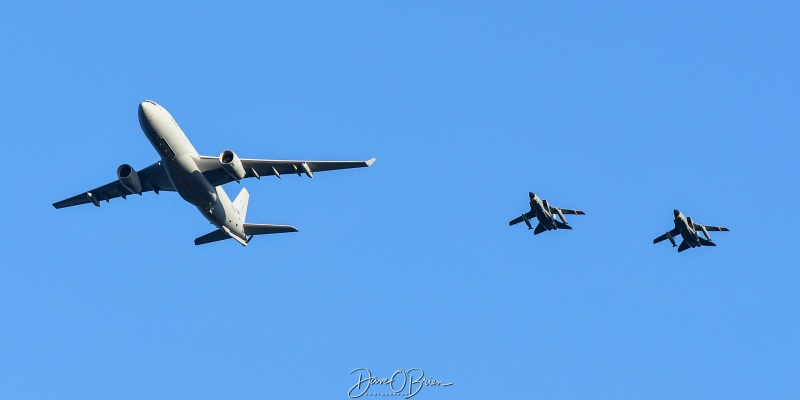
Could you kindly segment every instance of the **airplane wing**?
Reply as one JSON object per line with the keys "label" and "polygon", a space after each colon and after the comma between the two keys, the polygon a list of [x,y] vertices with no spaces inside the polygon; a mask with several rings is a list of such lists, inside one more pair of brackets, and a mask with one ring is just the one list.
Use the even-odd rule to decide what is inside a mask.
{"label": "airplane wing", "polygon": [[[245,178],[268,176],[274,175],[279,177],[284,174],[306,174],[310,177],[316,172],[353,168],[368,167],[374,162],[375,158],[365,161],[325,161],[291,160],[245,159],[240,159],[245,172]],[[234,178],[223,169],[218,157],[201,156],[197,166],[212,185],[219,186],[234,181]]]}
{"label": "airplane wing", "polygon": [[584,212],[580,210],[576,210],[560,208],[552,207],[551,205],[551,212],[557,212],[556,210],[560,209],[563,214],[568,214],[585,215],[585,212]]}
{"label": "airplane wing", "polygon": [[[104,200],[108,202],[111,199],[119,197],[125,197],[134,193],[124,187],[118,179],[107,184],[52,204],[57,209],[83,204],[92,203],[99,208],[99,203]],[[157,193],[160,191],[173,191],[175,190],[164,169],[159,161],[137,172],[142,185],[142,192],[153,191]]]}
{"label": "airplane wing", "polygon": [[[514,219],[509,222],[509,226],[512,226],[521,222],[524,220],[522,215]],[[535,212],[531,211],[525,214],[525,216],[530,220],[537,218]]]}
{"label": "airplane wing", "polygon": [[702,229],[703,225],[707,231],[729,231],[729,229],[724,227],[718,226],[711,226],[698,224],[694,223],[695,227],[695,229]]}
{"label": "airplane wing", "polygon": [[670,231],[660,236],[653,240],[654,245],[655,244],[667,239],[668,238],[668,234],[674,238],[675,237],[679,237],[680,233],[680,229],[676,227]]}

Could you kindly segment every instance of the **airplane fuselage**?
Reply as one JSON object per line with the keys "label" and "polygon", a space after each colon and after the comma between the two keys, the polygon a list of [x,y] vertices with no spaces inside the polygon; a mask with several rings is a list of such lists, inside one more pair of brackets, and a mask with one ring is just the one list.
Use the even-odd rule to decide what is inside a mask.
{"label": "airplane fuselage", "polygon": [[701,245],[698,234],[695,228],[689,222],[686,217],[681,214],[675,218],[675,225],[680,231],[682,239],[687,242],[691,248],[700,247]]}
{"label": "airplane fuselage", "polygon": [[530,203],[531,209],[536,215],[539,222],[548,230],[553,230],[558,228],[554,221],[552,213],[546,208],[541,200],[537,198],[531,200]]}
{"label": "airplane fuselage", "polygon": [[234,235],[240,239],[245,240],[244,223],[224,190],[221,186],[214,187],[198,168],[199,154],[167,110],[154,102],[148,100],[141,103],[138,109],[138,115],[141,128],[148,139],[160,156],[162,166],[175,189],[184,200],[197,207],[201,214],[215,226]]}

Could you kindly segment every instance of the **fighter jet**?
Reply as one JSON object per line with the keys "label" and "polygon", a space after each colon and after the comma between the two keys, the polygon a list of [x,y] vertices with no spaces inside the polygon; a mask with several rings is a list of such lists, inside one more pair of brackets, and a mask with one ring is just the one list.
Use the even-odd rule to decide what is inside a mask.
{"label": "fighter jet", "polygon": [[[694,223],[690,217],[685,217],[679,210],[674,209],[674,220],[675,228],[669,231],[653,240],[654,245],[666,239],[670,241],[673,247],[677,246],[674,238],[680,234],[683,240],[678,247],[678,253],[690,248],[705,246],[717,246],[711,241],[708,231],[729,231],[729,229],[721,226],[710,226]],[[699,231],[702,231],[705,238],[699,237]]]}
{"label": "fighter jet", "polygon": [[[510,221],[509,226],[523,222],[527,225],[529,230],[534,229],[530,221],[535,218],[539,221],[533,233],[537,235],[545,231],[560,229],[573,229],[567,223],[564,214],[568,214],[585,215],[584,211],[558,208],[549,205],[547,200],[541,200],[534,192],[529,192],[530,203],[531,211],[520,216]],[[555,218],[556,213],[559,217],[560,221]]]}
{"label": "fighter jet", "polygon": [[175,191],[186,201],[195,206],[206,219],[218,229],[196,239],[194,244],[199,245],[231,238],[245,246],[256,235],[292,232],[297,232],[296,228],[288,225],[254,224],[244,222],[250,195],[244,188],[232,203],[222,186],[227,183],[253,177],[258,178],[273,175],[280,179],[282,174],[296,173],[299,177],[304,174],[311,178],[315,172],[370,166],[376,160],[358,161],[331,161],[240,159],[232,150],[223,150],[219,156],[200,156],[168,111],[153,101],[147,100],[139,104],[138,117],[141,128],[159,156],[159,160],[138,172],[128,164],[122,164],[117,170],[117,180],[53,204],[56,209],[83,204],[91,203],[99,207],[101,201],[121,197],[152,191],[157,194],[162,191]]}

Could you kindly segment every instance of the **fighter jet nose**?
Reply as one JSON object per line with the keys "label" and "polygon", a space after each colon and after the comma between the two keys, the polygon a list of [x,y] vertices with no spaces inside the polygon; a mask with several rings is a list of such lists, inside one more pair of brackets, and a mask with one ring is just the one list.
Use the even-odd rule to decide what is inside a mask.
{"label": "fighter jet nose", "polygon": [[531,192],[529,192],[529,198],[532,199],[536,197],[535,193]]}
{"label": "fighter jet nose", "polygon": [[676,209],[674,209],[674,216],[677,217],[680,215],[680,211]]}

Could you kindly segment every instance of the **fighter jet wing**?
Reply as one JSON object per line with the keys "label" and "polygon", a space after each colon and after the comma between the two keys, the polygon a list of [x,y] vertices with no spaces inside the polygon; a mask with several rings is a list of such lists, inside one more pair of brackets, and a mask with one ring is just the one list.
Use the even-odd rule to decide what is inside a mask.
{"label": "fighter jet wing", "polygon": [[711,226],[694,223],[695,229],[702,229],[703,226],[708,231],[729,231],[729,229],[725,227],[717,226]]}
{"label": "fighter jet wing", "polygon": [[[366,161],[325,161],[291,160],[245,159],[240,159],[245,173],[245,178],[268,176],[274,175],[279,177],[284,174],[305,174],[312,178],[314,172],[318,172],[342,169],[368,167],[376,160],[373,158]],[[200,156],[198,167],[212,185],[219,186],[235,180],[232,176],[225,171],[218,157]]]}
{"label": "fighter jet wing", "polygon": [[[522,215],[514,219],[509,222],[509,226],[512,226],[521,222],[525,219],[523,217]],[[524,215],[530,220],[534,219],[536,218],[536,214],[532,211],[529,212]]]}
{"label": "fighter jet wing", "polygon": [[[125,197],[133,193],[122,185],[118,179],[109,183],[99,187],[52,204],[56,209],[83,204],[92,203],[99,208],[99,203],[104,200],[108,202],[111,199],[119,197]],[[139,178],[142,185],[142,192],[155,191],[173,191],[175,190],[164,169],[159,161],[137,172]]]}
{"label": "fighter jet wing", "polygon": [[570,209],[558,208],[550,206],[551,210],[551,212],[557,213],[556,209],[557,210],[562,210],[560,211],[564,214],[568,214],[585,215],[585,212],[584,212],[580,210],[574,210]]}
{"label": "fighter jet wing", "polygon": [[668,234],[674,238],[674,237],[678,237],[680,234],[680,229],[676,227],[670,231],[654,239],[653,242],[655,244],[667,239],[668,238]]}

